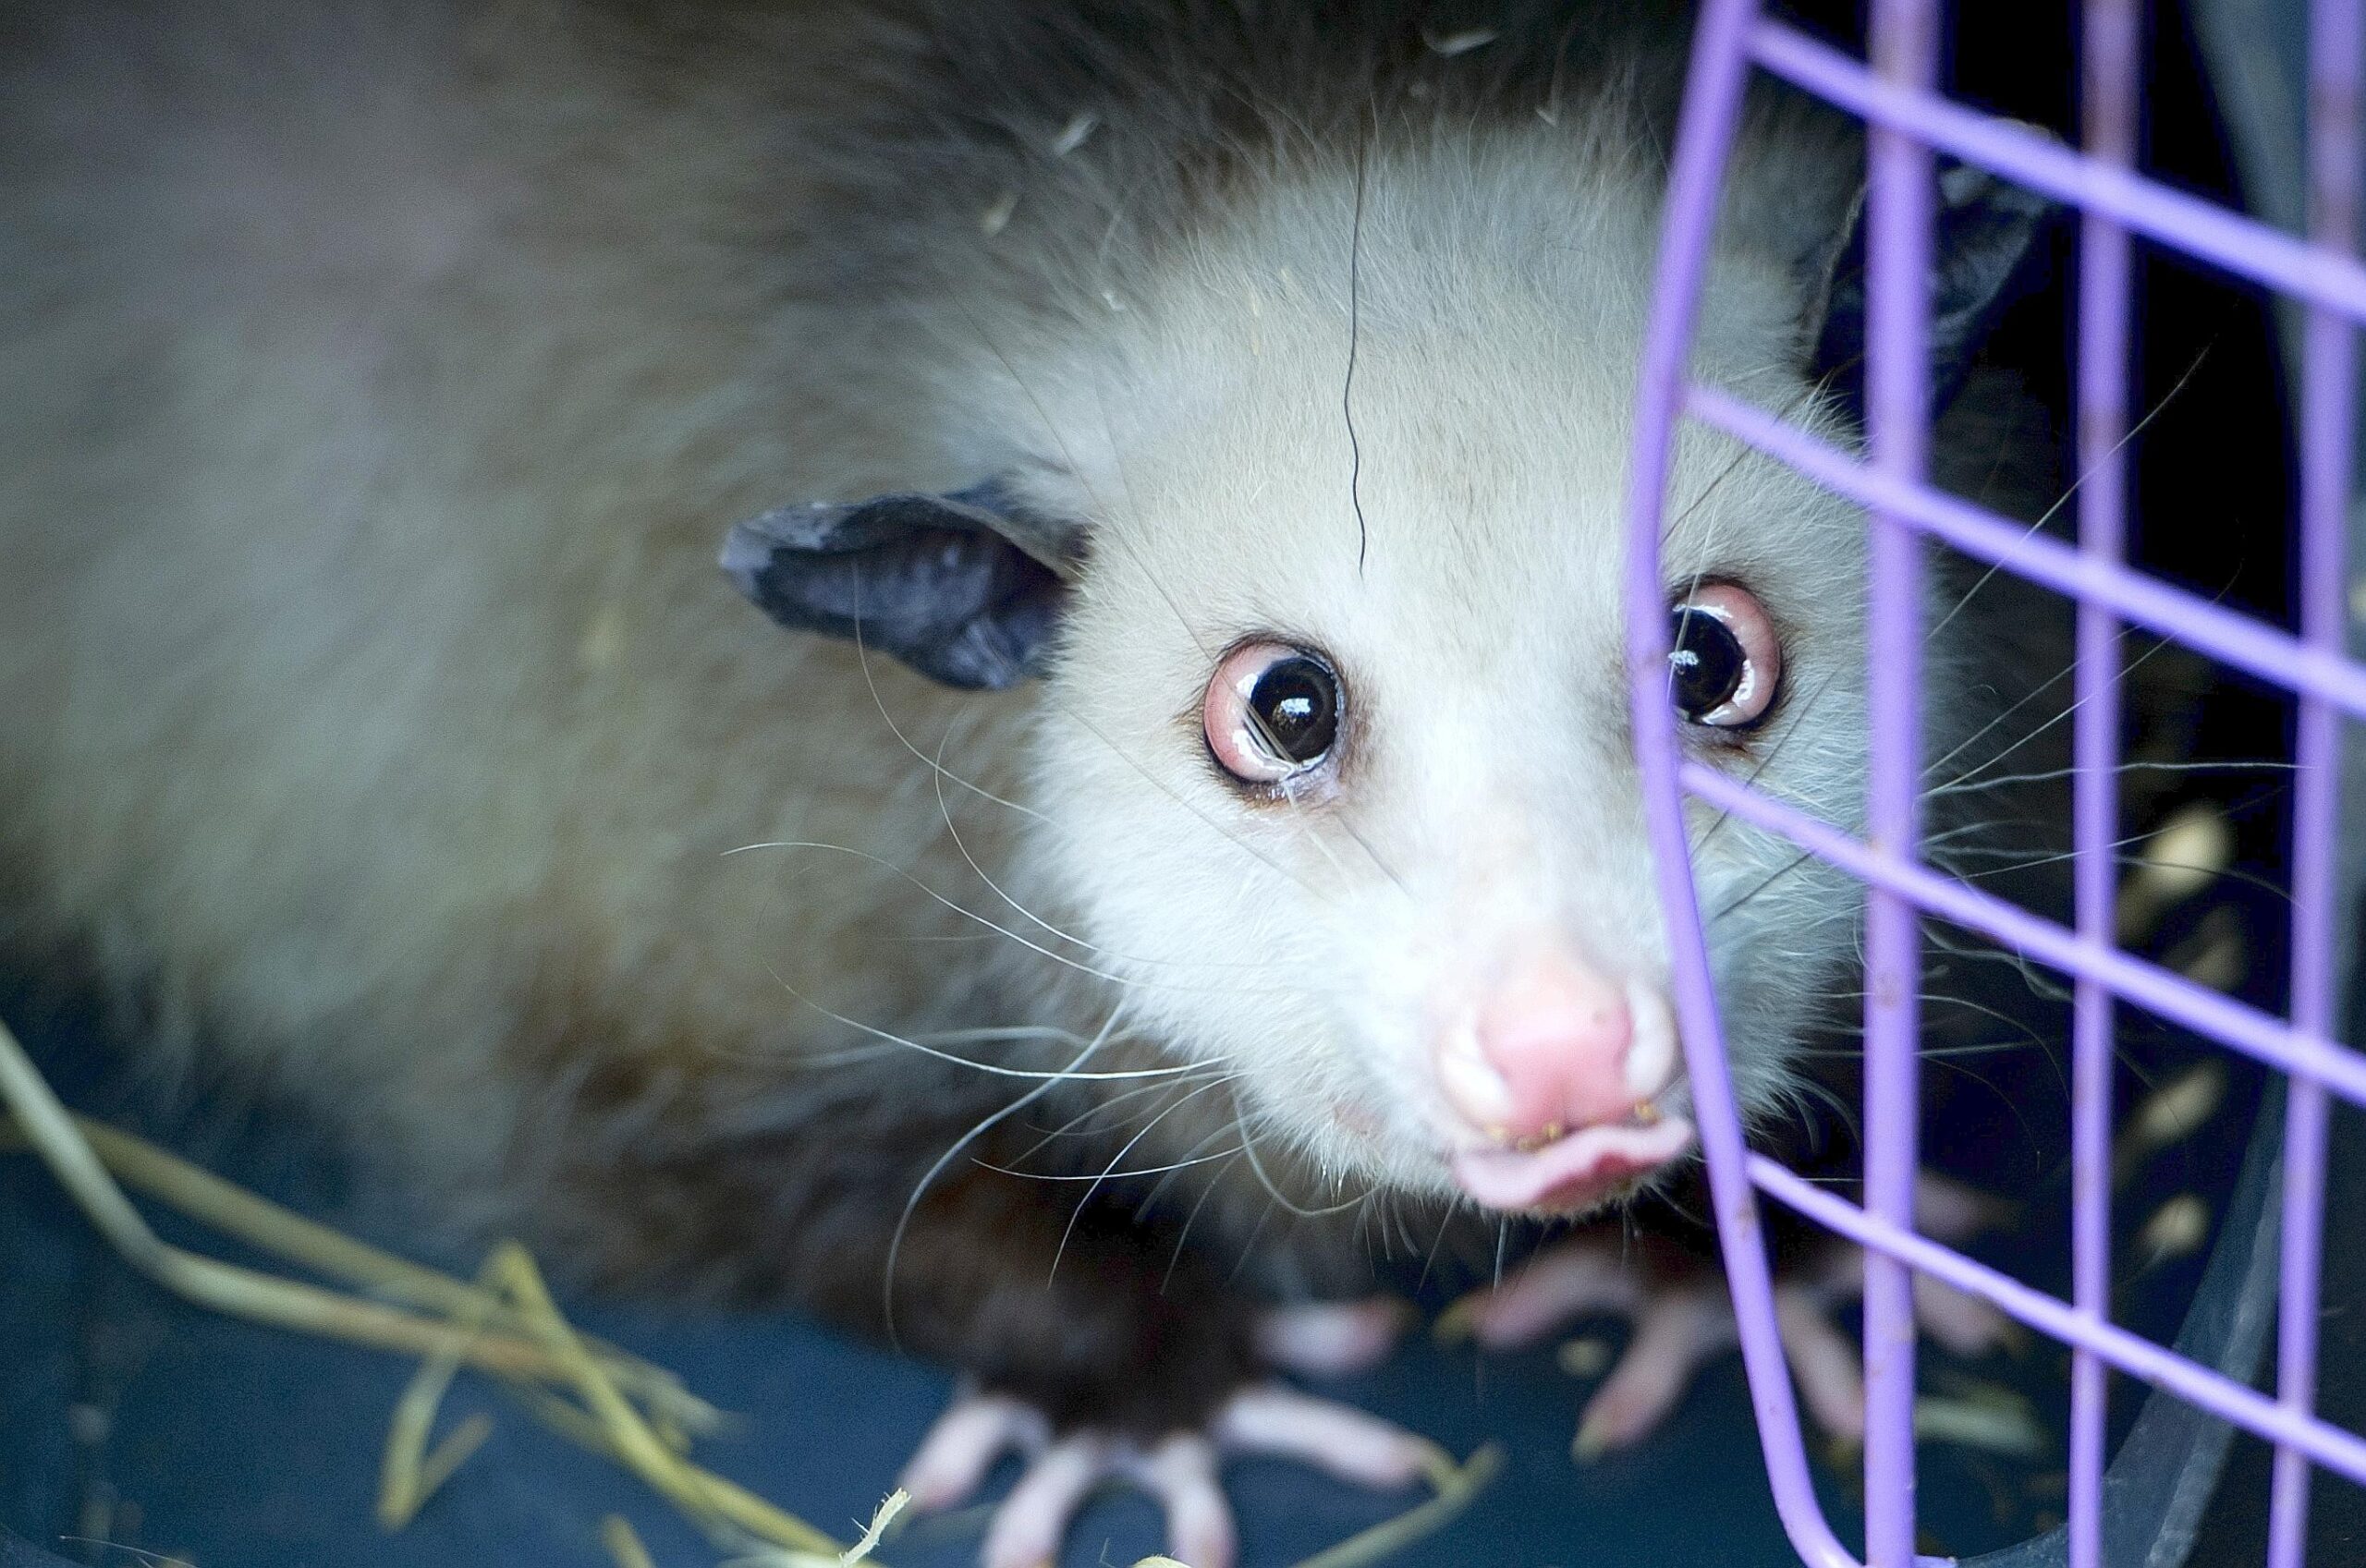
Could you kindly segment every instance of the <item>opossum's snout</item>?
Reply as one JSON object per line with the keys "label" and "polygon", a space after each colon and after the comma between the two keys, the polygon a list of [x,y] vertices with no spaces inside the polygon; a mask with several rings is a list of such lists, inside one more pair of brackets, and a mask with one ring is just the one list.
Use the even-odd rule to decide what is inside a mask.
{"label": "opossum's snout", "polygon": [[1567,944],[1549,944],[1527,955],[1442,1023],[1432,1047],[1441,1095],[1455,1114],[1492,1145],[1468,1149],[1453,1157],[1454,1180],[1470,1197],[1493,1209],[1574,1211],[1596,1207],[1689,1146],[1690,1123],[1661,1112],[1656,1101],[1675,1080],[1679,1055],[1672,1014],[1655,987],[1639,979],[1616,982]]}

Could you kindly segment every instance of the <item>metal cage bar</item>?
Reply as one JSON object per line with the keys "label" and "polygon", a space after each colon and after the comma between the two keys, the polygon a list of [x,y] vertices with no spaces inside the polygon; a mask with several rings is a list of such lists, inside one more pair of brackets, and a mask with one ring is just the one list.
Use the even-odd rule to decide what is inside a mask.
{"label": "metal cage bar", "polygon": [[[1926,145],[1895,128],[1874,127],[1868,146],[1866,410],[1871,467],[1896,484],[1919,485],[1927,474],[1931,419],[1929,318],[1933,214],[1932,154]],[[1919,1043],[1922,963],[1920,912],[1909,897],[1877,885],[1869,896],[1864,927],[1864,1193],[1867,1210],[1892,1226],[1911,1229],[1920,1147]],[[1920,841],[1922,546],[1908,522],[1876,511],[1872,517],[1868,566],[1868,714],[1871,742],[1866,812],[1872,852],[1892,865],[1911,865]],[[1867,1562],[1873,1568],[1908,1568],[1914,1558],[1916,1469],[1912,1424],[1917,1357],[1911,1271],[1903,1261],[1875,1251],[1866,1258],[1863,1306]],[[1877,75],[1894,88],[1927,93],[1935,83],[1939,44],[1936,8],[1925,0],[1876,0],[1871,15],[1870,47]]]}
{"label": "metal cage bar", "polygon": [[[1914,1560],[1911,1272],[1921,1270],[1990,1301],[2074,1351],[2068,1561],[2091,1568],[2105,1551],[2104,1387],[2107,1367],[2145,1380],[2277,1444],[2269,1534],[2272,1568],[2301,1562],[2312,1463],[2366,1484],[2366,1440],[2313,1414],[2314,1338],[2329,1099],[2366,1104],[2366,1058],[2333,1039],[2336,772],[2340,719],[2366,717],[2366,669],[2343,653],[2343,530],[2349,497],[2358,322],[2366,319],[2366,270],[2356,257],[2361,0],[2321,0],[2312,13],[2309,237],[2303,241],[2135,172],[2141,18],[2137,0],[2087,0],[2081,151],[1952,103],[1933,92],[1938,15],[1933,0],[1876,0],[1869,66],[1760,16],[1756,0],[1706,0],[1694,43],[1640,374],[1628,493],[1627,647],[1633,721],[1696,1109],[1770,1480],[1792,1544],[1818,1568],[1851,1562],[1816,1503],[1774,1313],[1756,1201],[1762,1192],[1867,1248],[1867,1562],[1888,1568]],[[1665,690],[1668,647],[1658,547],[1676,426],[1687,416],[1774,456],[1868,509],[1872,755],[1864,840],[1680,756]],[[2262,1013],[2116,949],[2111,925],[2121,624],[2142,625],[2299,695],[2290,1016]],[[2302,617],[2297,637],[2152,578],[2123,561],[2132,237],[2140,235],[2297,298],[2308,308],[2302,371]],[[2110,1096],[2113,1015],[2124,1001],[2289,1074],[2285,1107],[2278,1390],[2274,1398],[2108,1321]],[[2078,606],[2074,924],[2067,929],[1928,868],[1917,857],[1920,539],[1923,534],[2074,598]],[[1868,450],[1863,460],[1685,373],[1723,176],[1753,64],[1865,118],[1870,130]],[[1743,1147],[1690,873],[1683,816],[1688,796],[1781,835],[1868,884],[1866,1189],[1860,1208]],[[2075,548],[1927,486],[1927,297],[1934,147],[2081,209],[2078,400],[2083,491]],[[1976,930],[2073,978],[2073,1293],[2065,1303],[1913,1233],[1919,921],[1925,914]]]}
{"label": "metal cage bar", "polygon": [[[2109,569],[2120,565],[2125,549],[2127,386],[2130,367],[2131,245],[2124,224],[2092,209],[2082,216],[2078,297],[2079,549],[2082,558]],[[2121,626],[2110,605],[2082,598],[2078,605],[2075,654],[2073,818],[2075,930],[2079,942],[2098,947],[2114,942]],[[2072,1034],[2072,1248],[2074,1305],[2081,1321],[2099,1326],[2109,1321],[2110,1298],[2111,1122],[2116,999],[2108,985],[2090,975],[2074,979]],[[2082,133],[2086,153],[2109,169],[2129,170],[2135,162],[2140,17],[2134,0],[2087,0],[2083,20]],[[2103,1545],[2103,1488],[2107,1385],[2106,1363],[2091,1345],[2073,1344],[2067,1506],[2069,1568],[2101,1568]]]}
{"label": "metal cage bar", "polygon": [[[2318,302],[2309,311],[2303,348],[2301,425],[2301,636],[2310,648],[2339,655],[2343,634],[2342,573],[2355,411],[2355,334],[2350,321]],[[2334,884],[2340,748],[2337,713],[2321,697],[2306,696],[2300,704],[2296,735],[2291,1017],[2299,1028],[2327,1033],[2335,1018]],[[2279,1406],[2302,1416],[2313,1408],[2329,1105],[2324,1085],[2304,1079],[2292,1085],[2285,1128],[2284,1246],[2277,1346]],[[2311,12],[2309,224],[2311,240],[2323,250],[2353,251],[2356,246],[2360,20],[2360,0],[2318,0]],[[2306,1454],[2289,1443],[2279,1448],[2273,1471],[2268,1559],[2271,1568],[2297,1568],[2304,1554],[2310,1472]]]}

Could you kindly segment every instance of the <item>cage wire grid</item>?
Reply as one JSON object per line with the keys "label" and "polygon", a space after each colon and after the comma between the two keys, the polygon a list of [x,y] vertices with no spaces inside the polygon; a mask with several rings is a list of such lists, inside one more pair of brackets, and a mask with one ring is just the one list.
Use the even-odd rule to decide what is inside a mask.
{"label": "cage wire grid", "polygon": [[[2366,270],[2356,257],[2361,0],[2315,0],[2310,10],[2306,238],[2170,188],[2136,172],[2141,0],[2089,0],[2083,9],[2080,148],[1955,103],[1935,91],[1941,22],[1937,0],[1872,0],[1866,63],[1762,15],[1758,0],[1706,0],[1695,35],[1640,371],[1628,482],[1625,600],[1631,711],[1698,1121],[1769,1481],[1790,1543],[1815,1568],[1855,1564],[1818,1504],[1779,1336],[1756,1206],[1761,1193],[1865,1246],[1865,1561],[1876,1568],[1941,1561],[1915,1556],[1913,1271],[1973,1293],[2073,1352],[2066,1555],[2073,1568],[2104,1562],[2105,1373],[2124,1372],[2276,1444],[2267,1535],[2270,1568],[2303,1562],[2312,1464],[2366,1485],[2366,1440],[2315,1415],[2316,1337],[2330,1094],[2366,1107],[2366,1058],[2334,1039],[2339,723],[2366,717],[2366,668],[2344,656],[2344,529],[2351,479],[2356,322],[2366,318]],[[1676,426],[1688,416],[1785,462],[1868,510],[1871,766],[1862,840],[1682,755],[1664,688],[1669,650],[1659,545]],[[2116,949],[2111,920],[2119,711],[2117,638],[2128,623],[2162,635],[2297,695],[2289,1016],[2275,1017]],[[2298,636],[2181,590],[2123,562],[2133,238],[2140,236],[2292,298],[2306,312],[2300,349],[2300,617]],[[2108,1320],[2114,1011],[2122,1000],[2285,1073],[2275,1392],[2271,1397]],[[1751,69],[1763,68],[1869,124],[1867,442],[1862,460],[1685,373],[1725,167]],[[1918,859],[1921,542],[1926,535],[2075,600],[2074,920],[2067,929],[1930,869]],[[2072,978],[2072,1296],[2065,1302],[1914,1233],[1920,924],[1924,913],[1972,930]],[[1744,1147],[1689,860],[1687,796],[1780,835],[1867,883],[1863,1203],[1850,1203]],[[1928,486],[1928,286],[1937,151],[2034,189],[2080,213],[2076,405],[2082,473],[2075,547]]]}

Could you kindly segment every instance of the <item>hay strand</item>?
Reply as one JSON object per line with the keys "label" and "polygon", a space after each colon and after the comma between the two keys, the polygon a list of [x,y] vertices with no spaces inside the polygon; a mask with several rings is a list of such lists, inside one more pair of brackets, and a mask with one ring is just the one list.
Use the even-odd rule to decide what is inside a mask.
{"label": "hay strand", "polygon": [[628,1468],[696,1518],[726,1522],[771,1544],[822,1555],[836,1555],[842,1550],[833,1538],[804,1521],[686,1461],[660,1438],[556,1309],[531,1258],[516,1243],[502,1243],[487,1263],[519,1312],[571,1380],[587,1414],[600,1427],[611,1453]]}
{"label": "hay strand", "polygon": [[[559,1312],[531,1257],[514,1241],[498,1245],[474,1284],[399,1258],[287,1210],[128,1133],[69,1113],[5,1024],[0,1024],[0,1101],[22,1139],[118,1255],[163,1288],[201,1307],[278,1327],[415,1356],[421,1364],[391,1416],[376,1512],[385,1529],[401,1528],[491,1435],[491,1418],[473,1413],[431,1448],[427,1441],[445,1392],[463,1365],[489,1373],[545,1426],[629,1470],[720,1539],[758,1542],[771,1550],[746,1560],[774,1568],[850,1568],[866,1562],[909,1500],[900,1489],[884,1501],[860,1539],[845,1549],[824,1532],[687,1459],[691,1433],[714,1430],[724,1416],[662,1368],[576,1331]],[[1433,1497],[1297,1564],[1295,1568],[1364,1568],[1449,1522],[1502,1467],[1503,1451],[1490,1442],[1459,1465],[1440,1450],[1429,1470]],[[267,1255],[408,1305],[372,1300],[226,1262],[164,1242],[129,1202],[126,1184]],[[654,1568],[630,1523],[613,1513],[601,1522],[601,1538],[619,1568]],[[1182,1568],[1170,1559],[1153,1557],[1137,1568]],[[18,1142],[0,1121],[0,1149]]]}
{"label": "hay strand", "polygon": [[436,1413],[470,1344],[482,1331],[483,1310],[475,1298],[456,1317],[444,1343],[422,1362],[397,1402],[390,1424],[381,1468],[381,1488],[377,1513],[382,1528],[391,1532],[406,1527],[427,1499],[491,1433],[491,1421],[480,1413],[463,1423],[431,1454],[425,1450]]}
{"label": "hay strand", "polygon": [[[227,1236],[360,1290],[449,1319],[475,1314],[494,1340],[518,1338],[507,1306],[485,1289],[398,1257],[274,1204],[128,1132],[79,1116],[68,1119],[116,1180]],[[670,1372],[588,1336],[585,1342],[619,1384],[651,1408],[653,1418],[689,1433],[710,1434],[724,1426],[723,1412],[687,1391]],[[540,1349],[523,1342],[487,1353],[539,1360]],[[30,1134],[18,1120],[27,1149],[32,1147]],[[0,1125],[0,1148],[13,1141]],[[479,1360],[475,1363],[497,1373],[504,1368]],[[411,1351],[408,1343],[384,1348]]]}
{"label": "hay strand", "polygon": [[610,1514],[604,1517],[601,1525],[601,1538],[617,1568],[654,1568],[653,1561],[630,1523],[621,1515]]}
{"label": "hay strand", "polygon": [[1365,1568],[1442,1527],[1458,1514],[1501,1470],[1506,1455],[1501,1445],[1491,1442],[1482,1445],[1458,1466],[1441,1452],[1429,1477],[1434,1493],[1430,1499],[1388,1520],[1370,1527],[1296,1564],[1294,1568]]}

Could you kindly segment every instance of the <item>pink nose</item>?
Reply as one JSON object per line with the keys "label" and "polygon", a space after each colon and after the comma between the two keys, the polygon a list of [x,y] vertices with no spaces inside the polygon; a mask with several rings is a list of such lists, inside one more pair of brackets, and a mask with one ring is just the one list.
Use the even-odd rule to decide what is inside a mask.
{"label": "pink nose", "polygon": [[1438,1064],[1442,1085],[1458,1111],[1479,1126],[1518,1139],[1555,1138],[1567,1131],[1625,1119],[1665,1085],[1673,1069],[1673,1040],[1661,1006],[1648,1006],[1640,1042],[1628,988],[1604,976],[1565,950],[1553,949],[1526,960],[1506,975],[1480,1004],[1471,1024],[1442,1043]]}

